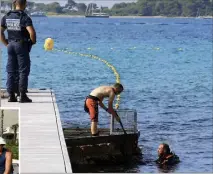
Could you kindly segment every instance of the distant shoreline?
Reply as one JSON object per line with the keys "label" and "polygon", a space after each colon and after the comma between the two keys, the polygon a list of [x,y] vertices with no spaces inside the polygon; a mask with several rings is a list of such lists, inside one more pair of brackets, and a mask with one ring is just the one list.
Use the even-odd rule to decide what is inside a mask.
{"label": "distant shoreline", "polygon": [[[108,18],[197,18],[195,17],[190,17],[176,16],[177,17],[173,16],[175,17],[161,16],[111,16]],[[60,15],[46,15],[49,17],[56,17],[60,18],[58,17],[67,18],[85,18],[85,16],[83,15],[62,15],[58,14]],[[213,16],[202,16],[199,18],[212,18],[213,20]]]}
{"label": "distant shoreline", "polygon": [[[109,16],[109,18],[134,18],[132,19],[139,18],[196,18],[198,17],[193,17],[187,16],[189,17],[179,16],[172,16],[174,17],[166,16]],[[47,17],[63,18],[85,18],[85,16],[83,15],[72,15],[56,14],[48,14]],[[213,19],[213,16],[200,16],[198,19],[200,18],[203,19]],[[1,17],[2,17],[6,14],[2,14],[1,12]]]}
{"label": "distant shoreline", "polygon": [[[187,16],[189,17],[179,16],[172,16],[174,17],[166,16],[109,16],[109,18],[134,18],[132,19],[139,18],[196,18],[198,17],[193,17]],[[48,14],[47,17],[63,18],[85,18],[85,16],[83,15],[66,15],[62,14],[64,15],[58,14]],[[203,19],[213,19],[213,16],[200,16],[198,19],[200,18]],[[2,17],[6,14],[1,14],[1,18]]]}

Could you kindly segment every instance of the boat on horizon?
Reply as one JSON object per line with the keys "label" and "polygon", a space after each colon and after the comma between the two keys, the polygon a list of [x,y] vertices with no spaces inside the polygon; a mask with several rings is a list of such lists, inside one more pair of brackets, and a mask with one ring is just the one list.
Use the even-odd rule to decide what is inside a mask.
{"label": "boat on horizon", "polygon": [[33,17],[47,17],[45,13],[46,12],[37,11],[35,12],[30,13],[30,16]]}
{"label": "boat on horizon", "polygon": [[109,15],[105,13],[94,13],[91,15],[85,15],[85,17],[86,17],[89,18],[87,17],[92,18],[109,18]]}
{"label": "boat on horizon", "polygon": [[93,4],[91,4],[91,8],[88,4],[88,6],[85,13],[85,17],[88,18],[109,18],[109,14],[105,13],[102,12],[102,7],[100,7],[100,9],[99,13],[95,13],[93,12],[94,8],[93,9]]}

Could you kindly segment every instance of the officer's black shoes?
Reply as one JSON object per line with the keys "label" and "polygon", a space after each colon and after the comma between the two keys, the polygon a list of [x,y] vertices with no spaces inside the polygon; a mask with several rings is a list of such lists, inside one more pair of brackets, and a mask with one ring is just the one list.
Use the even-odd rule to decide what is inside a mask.
{"label": "officer's black shoes", "polygon": [[20,96],[20,98],[19,102],[22,103],[31,103],[33,101],[29,98],[28,98],[26,94],[24,94]]}
{"label": "officer's black shoes", "polygon": [[14,94],[10,94],[12,95],[9,95],[8,102],[17,102],[17,99]]}

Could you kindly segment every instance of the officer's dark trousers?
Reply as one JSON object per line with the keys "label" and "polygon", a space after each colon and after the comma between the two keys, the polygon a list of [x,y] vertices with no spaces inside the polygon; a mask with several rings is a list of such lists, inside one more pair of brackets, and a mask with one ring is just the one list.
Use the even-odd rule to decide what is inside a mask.
{"label": "officer's dark trousers", "polygon": [[8,60],[6,69],[8,74],[7,79],[7,91],[9,94],[17,93],[18,91],[23,94],[25,94],[27,90],[28,84],[28,78],[30,71],[30,64],[29,47],[27,42],[22,43],[20,42],[10,41],[8,47]]}

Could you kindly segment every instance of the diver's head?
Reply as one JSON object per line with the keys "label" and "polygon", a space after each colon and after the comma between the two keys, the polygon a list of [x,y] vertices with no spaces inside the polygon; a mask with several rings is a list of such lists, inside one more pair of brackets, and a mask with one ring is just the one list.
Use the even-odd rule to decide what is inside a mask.
{"label": "diver's head", "polygon": [[13,0],[13,3],[16,10],[25,10],[27,4],[27,0]]}
{"label": "diver's head", "polygon": [[124,89],[122,85],[123,84],[117,83],[116,82],[113,86],[113,87],[115,91],[115,95],[119,95]]}
{"label": "diver's head", "polygon": [[158,150],[158,156],[163,156],[171,153],[169,145],[165,143],[163,143],[159,145]]}

